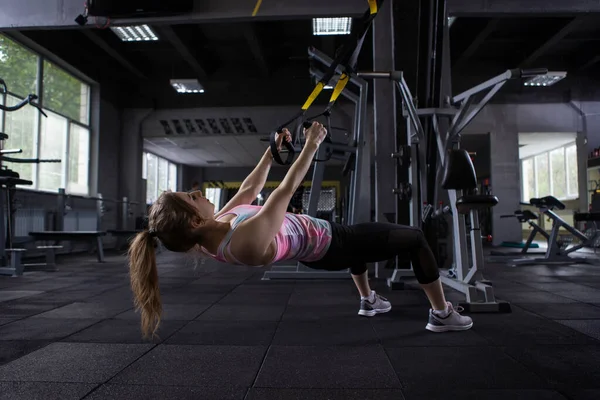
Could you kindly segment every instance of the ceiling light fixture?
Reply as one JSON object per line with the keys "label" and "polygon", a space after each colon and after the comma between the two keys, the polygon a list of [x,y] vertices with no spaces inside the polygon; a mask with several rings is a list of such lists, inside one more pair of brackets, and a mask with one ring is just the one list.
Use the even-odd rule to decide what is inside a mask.
{"label": "ceiling light fixture", "polygon": [[347,35],[351,33],[352,18],[348,17],[337,17],[335,18],[313,18],[313,35],[317,36],[320,35]]}
{"label": "ceiling light fixture", "polygon": [[566,78],[567,72],[561,71],[549,71],[544,75],[540,75],[534,76],[524,81],[524,86],[538,86],[536,87],[545,86],[543,87],[551,86],[563,79]]}
{"label": "ceiling light fixture", "polygon": [[204,89],[197,79],[171,79],[170,82],[171,86],[179,93],[183,93],[187,94],[192,93],[204,93]]}
{"label": "ceiling light fixture", "polygon": [[128,42],[153,41],[157,41],[158,37],[148,25],[138,25],[136,26],[117,26],[109,28],[123,41]]}

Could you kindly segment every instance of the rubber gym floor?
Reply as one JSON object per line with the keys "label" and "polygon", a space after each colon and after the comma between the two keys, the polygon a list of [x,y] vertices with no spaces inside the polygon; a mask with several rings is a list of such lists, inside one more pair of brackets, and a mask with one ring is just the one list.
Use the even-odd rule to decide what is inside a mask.
{"label": "rubber gym floor", "polygon": [[[359,301],[351,281],[261,281],[262,270],[216,265],[209,261],[196,266],[190,257],[163,252],[158,259],[165,315],[158,342],[152,343],[140,339],[138,316],[133,312],[123,255],[110,256],[104,264],[92,264],[89,257],[60,259],[60,272],[31,272],[20,278],[0,278],[0,399],[212,399],[309,399],[313,400],[418,399],[600,399],[600,266],[538,266],[513,268],[488,264],[488,275],[494,282],[499,297],[513,302],[513,314],[474,314],[474,328],[466,332],[437,334],[424,331],[429,307],[421,290],[389,291],[377,281],[374,287],[393,302],[393,311],[371,318],[357,316]],[[457,301],[463,297],[447,289],[449,299]]]}

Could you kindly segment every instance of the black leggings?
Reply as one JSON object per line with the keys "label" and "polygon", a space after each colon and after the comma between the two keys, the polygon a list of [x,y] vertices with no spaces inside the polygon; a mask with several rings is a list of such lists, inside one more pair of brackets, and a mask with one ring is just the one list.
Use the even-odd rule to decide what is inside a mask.
{"label": "black leggings", "polygon": [[385,261],[404,254],[409,254],[415,276],[419,283],[426,284],[436,281],[439,277],[439,272],[436,260],[421,230],[413,227],[388,223],[373,222],[346,226],[331,222],[332,230],[332,241],[328,250],[324,257],[318,261],[302,263],[311,268],[332,271],[337,271],[350,268],[352,275],[362,275],[367,269],[367,263]]}

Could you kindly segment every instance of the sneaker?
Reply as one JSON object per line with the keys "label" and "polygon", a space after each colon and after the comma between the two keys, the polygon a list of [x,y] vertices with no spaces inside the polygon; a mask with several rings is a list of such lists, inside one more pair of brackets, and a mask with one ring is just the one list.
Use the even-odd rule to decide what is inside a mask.
{"label": "sneaker", "polygon": [[372,317],[376,315],[376,314],[389,312],[391,309],[391,303],[387,299],[373,291],[373,302],[368,299],[361,299],[360,309],[358,313],[359,315]]}
{"label": "sneaker", "polygon": [[447,302],[448,306],[448,314],[444,317],[436,314],[431,308],[429,312],[429,320],[426,329],[433,332],[461,331],[470,329],[473,325],[472,319],[467,316],[461,316],[459,313],[465,310],[460,306],[455,310],[453,306],[450,302]]}

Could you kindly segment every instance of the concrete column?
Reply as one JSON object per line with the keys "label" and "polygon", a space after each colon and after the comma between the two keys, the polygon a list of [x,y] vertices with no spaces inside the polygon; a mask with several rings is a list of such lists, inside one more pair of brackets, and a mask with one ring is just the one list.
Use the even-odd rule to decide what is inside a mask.
{"label": "concrete column", "polygon": [[143,140],[142,136],[141,125],[146,118],[152,114],[153,110],[143,109],[128,109],[123,111],[120,147],[120,174],[120,197],[126,197],[132,201],[136,201],[141,204],[145,204],[145,194],[141,183],[142,179],[142,170]]}
{"label": "concrete column", "polygon": [[504,107],[491,107],[487,110],[494,120],[490,136],[491,154],[491,183],[493,192],[499,199],[499,204],[492,208],[492,232],[494,245],[499,245],[504,241],[511,241],[520,242],[522,238],[521,225],[511,218],[500,219],[500,216],[511,214],[520,207],[521,189],[520,184],[521,180],[519,156],[518,129],[515,120],[515,115],[511,115]]}

